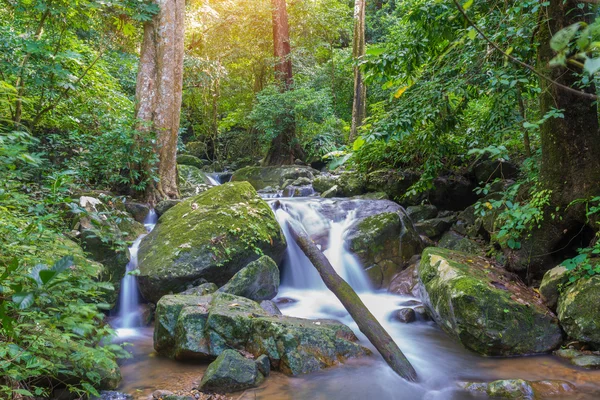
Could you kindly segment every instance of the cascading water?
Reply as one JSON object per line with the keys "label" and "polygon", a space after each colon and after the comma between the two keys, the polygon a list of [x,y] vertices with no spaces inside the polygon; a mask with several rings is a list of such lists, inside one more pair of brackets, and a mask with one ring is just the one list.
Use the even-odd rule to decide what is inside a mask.
{"label": "cascading water", "polygon": [[[118,336],[128,336],[134,333],[136,328],[141,326],[141,318],[139,310],[140,306],[140,297],[136,277],[130,273],[138,268],[138,251],[140,243],[146,235],[145,233],[137,238],[129,249],[130,256],[130,260],[127,265],[125,275],[121,282],[121,286],[119,296],[119,311],[115,323],[117,330]],[[148,233],[152,231],[156,224],[158,218],[155,210],[151,210],[143,223]]]}
{"label": "cascading water", "polygon": [[221,183],[219,179],[219,175],[217,174],[206,174],[206,176],[210,183],[215,186],[221,185]]}

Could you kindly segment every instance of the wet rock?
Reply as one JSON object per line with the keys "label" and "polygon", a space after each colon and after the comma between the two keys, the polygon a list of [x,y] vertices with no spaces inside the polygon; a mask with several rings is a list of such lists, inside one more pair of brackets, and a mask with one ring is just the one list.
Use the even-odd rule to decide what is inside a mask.
{"label": "wet rock", "polygon": [[545,304],[552,309],[556,309],[559,296],[559,289],[569,281],[569,274],[566,268],[562,266],[558,266],[549,270],[545,273],[539,288],[539,292],[544,298]]}
{"label": "wet rock", "polygon": [[394,276],[406,266],[411,257],[421,252],[422,243],[410,220],[400,207],[394,212],[387,212],[374,215],[363,219],[351,227],[348,231],[346,238],[349,250],[355,254],[367,271],[374,286],[379,288],[388,286]]}
{"label": "wet rock", "polygon": [[355,171],[343,171],[339,176],[337,181],[338,191],[338,195],[344,197],[350,197],[358,195],[365,193],[365,179],[363,175]]}
{"label": "wet rock", "polygon": [[140,304],[138,311],[140,323],[144,326],[148,326],[152,322],[154,315],[155,309],[155,305],[151,303],[146,303],[148,304]]}
{"label": "wet rock", "polygon": [[284,189],[289,186],[295,186],[297,187],[302,186],[311,185],[312,181],[310,178],[303,176],[300,177],[295,179],[288,179],[282,184],[281,188]]}
{"label": "wet rock", "polygon": [[428,312],[445,331],[459,340],[466,347],[480,354],[494,356],[504,356],[530,354],[549,352],[559,346],[562,340],[562,334],[556,317],[543,303],[541,297],[535,292],[527,287],[512,274],[492,264],[484,258],[468,254],[439,248],[427,248],[423,253],[418,269],[419,278],[423,285],[422,298]]}
{"label": "wet rock", "polygon": [[557,380],[531,381],[527,381],[520,379],[508,379],[485,383],[459,383],[459,386],[468,391],[473,393],[485,395],[491,398],[513,399],[526,400],[546,399],[556,396],[563,396],[571,394],[575,391],[575,387],[569,382]]}
{"label": "wet rock", "polygon": [[332,186],[332,187],[321,194],[321,197],[326,198],[331,198],[336,197],[339,190],[339,187],[336,185]]}
{"label": "wet rock", "polygon": [[413,310],[418,320],[426,321],[430,321],[432,319],[431,318],[425,306],[421,305],[414,307]]}
{"label": "wet rock", "polygon": [[436,218],[422,221],[415,224],[415,228],[419,234],[424,235],[430,238],[436,238],[440,236],[450,228],[456,219],[452,217],[447,217],[445,218]]}
{"label": "wet rock", "polygon": [[182,197],[186,198],[191,196],[195,196],[211,188],[212,185],[206,174],[196,167],[188,165],[178,165],[179,187]]}
{"label": "wet rock", "polygon": [[246,167],[235,171],[231,179],[232,182],[247,181],[257,190],[263,189],[268,186],[277,187],[281,187],[287,179],[294,180],[302,177],[306,178],[311,182],[315,179],[315,175],[320,173],[310,167],[294,165],[292,166],[255,167]]}
{"label": "wet rock", "polygon": [[269,357],[263,354],[256,359],[255,362],[259,371],[263,376],[267,377],[270,375],[270,371],[271,367]]}
{"label": "wet rock", "polygon": [[193,287],[182,292],[180,294],[184,295],[188,295],[203,296],[214,293],[218,290],[218,286],[216,284],[212,283],[204,283],[198,286],[194,287]]}
{"label": "wet rock", "polygon": [[132,215],[135,220],[140,223],[144,223],[145,220],[149,213],[151,208],[148,204],[139,203],[135,202],[125,202],[124,205],[127,212]]}
{"label": "wet rock", "polygon": [[420,222],[426,220],[436,218],[438,215],[438,210],[436,206],[432,205],[418,205],[416,206],[410,206],[406,208],[406,212],[413,222],[414,223]]}
{"label": "wet rock", "polygon": [[463,252],[480,256],[484,256],[485,254],[483,247],[473,240],[469,238],[463,236],[459,234],[452,230],[450,230],[442,235],[438,243],[439,247]]}
{"label": "wet rock", "polygon": [[476,163],[472,171],[478,183],[486,183],[494,181],[496,179],[513,179],[517,177],[518,173],[518,168],[513,164],[507,161],[491,160],[486,160]]}
{"label": "wet rock", "polygon": [[199,169],[209,164],[209,161],[201,159],[195,156],[187,154],[181,154],[183,155],[178,155],[176,160],[178,165],[182,166],[180,165],[192,166]]}
{"label": "wet rock", "polygon": [[414,172],[383,169],[369,173],[366,178],[366,190],[373,192],[385,192],[391,199],[402,198],[411,186],[419,180],[419,175]]}
{"label": "wet rock", "polygon": [[222,184],[177,205],[161,216],[155,229],[142,240],[138,253],[140,274],[138,280],[140,290],[145,299],[156,303],[164,294],[184,292],[190,285],[197,285],[207,281],[222,286],[238,271],[259,257],[257,249],[277,261],[282,257],[286,246],[284,237],[271,209],[249,184],[244,182]]}
{"label": "wet rock", "polygon": [[562,327],[568,335],[570,337],[579,341],[590,344],[596,347],[600,347],[600,307],[596,306],[600,303],[600,276],[595,276],[588,279],[581,278],[571,285],[559,296],[557,310],[559,320]]}
{"label": "wet rock", "polygon": [[158,203],[155,208],[156,213],[159,217],[168,211],[169,209],[182,202],[182,200],[176,199],[169,199],[167,200],[163,200]]}
{"label": "wet rock", "polygon": [[332,188],[337,185],[339,177],[334,175],[328,174],[323,174],[314,178],[312,183],[315,191],[320,193],[324,193],[328,191]]}
{"label": "wet rock", "polygon": [[404,308],[395,312],[393,316],[396,321],[403,323],[410,323],[416,321],[416,314],[414,310],[410,308]]}
{"label": "wet rock", "polygon": [[260,302],[260,304],[261,308],[266,311],[269,315],[282,315],[282,313],[274,302],[270,300],[264,300]]}
{"label": "wet rock", "polygon": [[130,395],[125,393],[113,391],[101,391],[100,393],[100,397],[92,397],[92,400],[133,400],[133,396]]}
{"label": "wet rock", "polygon": [[316,371],[336,364],[345,359],[367,355],[369,351],[356,343],[357,338],[349,328],[339,322],[327,320],[307,320],[284,316],[272,316],[262,309],[258,303],[245,298],[224,293],[219,293],[204,297],[173,295],[164,296],[158,303],[157,308],[154,338],[154,346],[158,353],[180,360],[191,359],[211,359],[229,349],[242,350],[255,356],[267,355],[273,368],[290,375],[296,375]]}
{"label": "wet rock", "polygon": [[235,274],[219,291],[244,297],[255,301],[270,300],[276,296],[278,291],[280,282],[279,269],[276,263],[269,256],[264,256],[250,263]]}
{"label": "wet rock", "polygon": [[160,399],[166,396],[173,395],[173,392],[168,390],[155,390],[151,395],[153,399]]}
{"label": "wet rock", "polygon": [[388,289],[389,292],[400,295],[410,295],[418,298],[420,295],[418,278],[417,269],[418,259],[415,261],[411,261],[408,267],[393,277]]}
{"label": "wet rock", "polygon": [[303,186],[299,186],[291,185],[286,187],[283,191],[283,197],[305,197],[312,196],[315,192],[311,184]]}
{"label": "wet rock", "polygon": [[242,356],[238,351],[232,350],[224,350],[215,361],[210,364],[203,377],[200,384],[199,389],[203,391],[226,393],[245,390],[260,385],[265,378],[259,371],[255,362]]}
{"label": "wet rock", "polygon": [[600,352],[584,351],[580,351],[572,349],[561,349],[554,352],[554,354],[569,361],[572,364],[576,366],[588,369],[600,369]]}

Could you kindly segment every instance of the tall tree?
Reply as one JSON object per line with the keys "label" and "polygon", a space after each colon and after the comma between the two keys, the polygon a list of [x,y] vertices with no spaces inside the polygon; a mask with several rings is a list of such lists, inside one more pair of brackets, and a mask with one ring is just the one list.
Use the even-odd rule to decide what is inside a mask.
{"label": "tall tree", "polygon": [[581,81],[581,69],[570,64],[564,67],[550,67],[550,61],[556,56],[551,44],[551,37],[564,28],[580,22],[592,23],[595,16],[587,7],[580,7],[581,0],[551,0],[545,11],[548,19],[547,23],[541,23],[539,32],[538,69],[563,88],[545,79],[539,80],[542,91],[540,98],[541,115],[545,115],[553,109],[563,110],[564,118],[549,118],[541,127],[541,137],[542,157],[540,178],[543,188],[551,190],[551,210],[560,209],[560,217],[552,218],[548,212],[541,227],[533,232],[530,239],[525,242],[519,256],[512,259],[513,269],[520,270],[528,269],[529,275],[536,275],[551,266],[553,255],[572,242],[577,235],[581,234],[588,223],[585,213],[585,207],[570,204],[577,199],[586,199],[600,194],[600,131],[596,101],[592,97],[584,94],[596,94],[596,87],[592,83],[583,90],[583,94],[568,90],[564,87],[577,88]]}
{"label": "tall tree", "polygon": [[153,131],[156,135],[155,150],[158,156],[158,165],[147,167],[157,169],[159,181],[148,188],[148,197],[150,201],[178,197],[176,153],[182,100],[185,0],[155,0],[161,10],[145,25],[136,90],[136,117],[139,122],[138,129],[143,132]]}
{"label": "tall tree", "polygon": [[352,115],[352,122],[350,134],[350,141],[353,142],[358,136],[358,130],[362,124],[366,114],[366,86],[363,80],[363,77],[357,62],[359,58],[365,55],[365,18],[366,0],[355,0],[354,21],[353,52],[353,59],[356,64],[354,67],[354,89]]}
{"label": "tall tree", "polygon": [[[292,90],[293,81],[292,64],[290,56],[291,51],[288,18],[286,4],[286,0],[271,0],[272,8],[273,37],[274,51],[274,55],[277,61],[275,68],[275,75],[280,87],[280,91],[285,91]],[[296,140],[294,123],[287,123],[279,134],[273,138],[267,154],[263,162],[264,165],[278,165],[293,164],[295,158],[303,158],[304,154],[299,144]]]}

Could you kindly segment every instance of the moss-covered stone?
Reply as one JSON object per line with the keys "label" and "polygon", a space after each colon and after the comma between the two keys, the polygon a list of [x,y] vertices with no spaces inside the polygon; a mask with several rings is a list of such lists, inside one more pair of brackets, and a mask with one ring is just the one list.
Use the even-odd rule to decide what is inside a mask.
{"label": "moss-covered stone", "polygon": [[329,174],[322,174],[318,176],[313,180],[313,187],[315,191],[320,193],[324,193],[336,186],[339,178],[338,176]]}
{"label": "moss-covered stone", "polygon": [[182,165],[186,165],[195,167],[199,169],[208,164],[210,163],[206,160],[201,159],[195,156],[188,154],[182,154],[177,156],[177,164],[181,166]]}
{"label": "moss-covered stone", "polygon": [[551,309],[555,310],[557,305],[561,287],[569,281],[569,274],[566,268],[562,266],[558,266],[549,270],[545,273],[539,288],[539,292],[544,298],[545,304]]}
{"label": "moss-covered stone", "polygon": [[273,367],[287,374],[294,375],[316,371],[338,363],[348,358],[366,355],[369,351],[356,343],[357,339],[349,328],[335,321],[323,320],[305,320],[291,317],[270,315],[255,302],[245,298],[224,293],[217,293],[210,296],[200,297],[175,295],[165,296],[158,302],[154,335],[154,346],[159,353],[178,359],[210,359],[221,354],[228,349],[244,350],[258,357],[264,354],[268,356]]}
{"label": "moss-covered stone", "polygon": [[279,270],[277,265],[269,256],[264,256],[250,263],[235,274],[219,291],[244,297],[255,301],[270,300],[276,296],[279,288],[280,280]]}
{"label": "moss-covered stone", "polygon": [[596,347],[600,347],[600,303],[600,276],[595,276],[588,279],[580,279],[561,294],[558,300],[558,304],[557,311],[561,326],[570,337],[579,341],[591,344]]}
{"label": "moss-covered stone", "polygon": [[548,352],[559,346],[562,340],[562,336],[558,321],[552,312],[544,306],[541,297],[504,270],[493,265],[484,258],[450,250],[430,247],[424,250],[418,269],[419,278],[423,285],[422,298],[431,316],[445,331],[455,337],[466,347],[480,354],[494,356],[503,356],[531,354]]}
{"label": "moss-covered stone", "polygon": [[600,369],[600,352],[586,351],[581,351],[573,349],[561,349],[554,352],[554,354],[569,361],[572,364],[576,366],[588,369]]}
{"label": "moss-covered stone", "polygon": [[370,200],[388,200],[391,198],[384,192],[374,192],[370,193],[366,193],[361,195],[355,196],[353,196],[353,199]]}
{"label": "moss-covered stone", "polygon": [[285,239],[271,209],[248,183],[238,182],[217,186],[197,196],[188,199],[170,209],[161,216],[155,229],[141,242],[139,250],[139,265],[140,273],[138,280],[142,295],[149,301],[156,302],[162,296],[169,293],[177,293],[207,281],[220,285],[224,284],[237,272],[249,263],[259,258],[261,253],[279,261],[285,250]]}
{"label": "moss-covered stone", "polygon": [[321,192],[321,197],[326,198],[331,198],[336,197],[340,189],[339,188],[336,184],[329,189],[322,193]]}
{"label": "moss-covered stone", "polygon": [[430,219],[436,218],[438,214],[438,210],[436,206],[432,205],[418,205],[414,206],[410,206],[406,208],[406,213],[411,219],[414,223]]}
{"label": "moss-covered stone", "polygon": [[365,218],[348,232],[347,241],[349,248],[359,259],[367,271],[374,286],[379,288],[387,286],[390,282],[393,276],[402,270],[413,255],[420,253],[422,249],[422,241],[406,214],[401,209],[396,212],[386,212]]}
{"label": "moss-covered stone", "polygon": [[365,177],[360,173],[356,171],[343,171],[339,176],[337,181],[338,191],[337,195],[344,197],[350,197],[360,195],[366,192],[365,183]]}
{"label": "moss-covered stone", "polygon": [[480,256],[484,256],[485,252],[484,248],[477,242],[467,237],[461,235],[452,230],[450,230],[442,235],[438,243],[439,247],[463,252]]}
{"label": "moss-covered stone", "polygon": [[269,186],[274,187],[281,187],[287,179],[294,180],[303,177],[313,181],[315,176],[318,172],[310,167],[304,166],[293,165],[291,166],[258,167],[254,166],[246,167],[235,171],[231,179],[232,182],[247,181],[257,190],[259,190]]}
{"label": "moss-covered stone", "polygon": [[188,142],[185,147],[186,149],[186,153],[188,154],[199,158],[202,159],[207,157],[207,146],[204,142],[196,141],[191,141],[193,142]]}
{"label": "moss-covered stone", "polygon": [[180,203],[181,203],[182,200],[176,199],[168,199],[160,201],[157,205],[156,204],[155,210],[157,214],[159,217],[171,208]]}
{"label": "moss-covered stone", "polygon": [[203,172],[197,167],[189,165],[178,165],[179,189],[182,197],[184,198],[197,195],[209,189],[212,185],[204,172]]}
{"label": "moss-covered stone", "polygon": [[203,296],[214,293],[218,290],[218,286],[216,284],[212,283],[203,283],[203,284],[193,287],[182,292],[180,294],[184,295],[188,295]]}
{"label": "moss-covered stone", "polygon": [[459,386],[469,392],[496,399],[540,400],[555,397],[565,398],[566,395],[573,395],[575,388],[571,383],[565,381],[555,380],[533,381],[528,381],[520,379],[509,379],[490,382],[476,383],[459,383]]}
{"label": "moss-covered stone", "polygon": [[445,217],[443,218],[435,218],[415,223],[415,228],[419,234],[424,235],[430,238],[438,238],[452,226],[456,219],[453,217]]}
{"label": "moss-covered stone", "polygon": [[200,390],[214,392],[226,393],[244,390],[260,385],[265,378],[254,361],[246,358],[237,351],[233,350],[225,350],[219,355],[215,361],[210,364],[205,373],[199,386]]}
{"label": "moss-covered stone", "polygon": [[392,199],[402,198],[410,187],[419,180],[419,175],[411,172],[394,170],[383,169],[369,173],[366,178],[366,190],[373,192],[385,192]]}
{"label": "moss-covered stone", "polygon": [[136,221],[143,224],[145,220],[150,212],[151,207],[147,204],[140,203],[131,201],[124,202],[124,205],[126,210]]}

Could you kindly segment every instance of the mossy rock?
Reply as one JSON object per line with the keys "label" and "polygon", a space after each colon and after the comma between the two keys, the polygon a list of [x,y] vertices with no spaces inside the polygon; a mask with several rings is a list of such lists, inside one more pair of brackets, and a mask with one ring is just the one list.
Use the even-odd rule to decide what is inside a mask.
{"label": "mossy rock", "polygon": [[337,181],[338,191],[338,195],[344,197],[350,197],[360,195],[365,193],[366,189],[365,187],[366,183],[364,175],[356,171],[343,171],[339,176]]}
{"label": "mossy rock", "polygon": [[600,305],[600,276],[595,276],[588,279],[583,278],[578,280],[559,296],[557,311],[561,326],[570,337],[576,340],[590,344],[596,348],[600,348]]}
{"label": "mossy rock", "polygon": [[413,222],[418,222],[430,219],[436,218],[438,215],[438,210],[436,206],[432,205],[418,205],[414,206],[410,206],[406,208],[406,212]]}
{"label": "mossy rock", "polygon": [[180,203],[181,203],[182,200],[176,199],[167,199],[161,201],[156,205],[155,210],[156,212],[159,217],[165,213],[171,208]]}
{"label": "mossy rock", "polygon": [[186,153],[190,155],[201,159],[205,159],[207,156],[207,146],[204,142],[196,141],[192,141],[190,142],[189,142],[185,145]]}
{"label": "mossy rock", "polygon": [[204,172],[203,172],[197,167],[189,165],[178,165],[179,189],[182,197],[186,198],[192,196],[197,195],[209,189],[212,185]]}
{"label": "mossy rock", "polygon": [[313,187],[315,191],[320,193],[324,193],[328,191],[337,185],[339,177],[334,175],[328,174],[323,174],[316,177],[313,181]]}
{"label": "mossy rock", "polygon": [[276,296],[279,288],[280,280],[279,270],[277,265],[269,256],[264,256],[250,263],[235,274],[219,291],[244,297],[255,301],[270,300]]}
{"label": "mossy rock", "polygon": [[574,395],[575,387],[570,383],[565,381],[557,380],[529,381],[518,379],[508,379],[490,382],[476,383],[459,383],[460,387],[469,392],[479,395],[483,395],[488,398],[501,399],[537,400],[548,399],[553,397],[564,398]]}
{"label": "mossy rock", "polygon": [[463,237],[463,236],[451,230],[442,235],[438,243],[439,247],[463,252],[480,256],[484,256],[485,252],[484,248],[475,241],[467,237]]}
{"label": "mossy rock", "polygon": [[415,228],[419,234],[424,235],[431,239],[440,237],[444,233],[452,226],[456,219],[453,217],[445,217],[443,218],[435,218],[422,221],[415,223]]}
{"label": "mossy rock", "polygon": [[539,288],[539,292],[544,298],[545,304],[555,311],[562,286],[569,282],[569,271],[564,267],[560,265],[549,270],[545,273]]}
{"label": "mossy rock", "polygon": [[199,390],[212,392],[225,393],[240,391],[255,387],[261,384],[264,380],[263,374],[258,370],[258,366],[253,360],[245,358],[238,351],[232,350],[225,350],[218,356],[216,360],[209,365],[203,377],[199,386]]}
{"label": "mossy rock", "polygon": [[528,288],[513,275],[489,262],[485,258],[451,250],[430,247],[424,250],[418,269],[419,278],[423,285],[422,299],[432,317],[446,332],[455,337],[467,348],[479,354],[491,356],[507,356],[533,354],[549,352],[559,346],[562,340],[562,334],[556,316],[544,305],[540,295]]}
{"label": "mossy rock", "polygon": [[261,167],[251,166],[240,169],[234,172],[231,179],[232,182],[236,182],[245,181],[250,183],[256,190],[260,190],[269,186],[274,187],[280,187],[288,180],[296,180],[299,178],[306,178],[310,181],[313,181],[315,177],[319,172],[307,166],[290,165],[292,166],[283,166]]}
{"label": "mossy rock", "polygon": [[392,199],[402,198],[411,186],[419,180],[419,175],[411,172],[385,169],[381,169],[368,174],[366,178],[366,189],[371,192],[384,192]]}
{"label": "mossy rock", "polygon": [[555,350],[554,354],[569,361],[572,364],[579,367],[587,369],[593,369],[595,370],[600,369],[600,352],[584,351],[580,351],[572,349],[560,349],[556,351]]}
{"label": "mossy rock", "polygon": [[351,330],[339,322],[327,320],[307,320],[285,316],[271,315],[261,308],[259,304],[246,298],[225,293],[217,293],[205,297],[176,295],[165,296],[158,302],[154,335],[154,346],[158,353],[180,360],[197,359],[211,359],[230,349],[243,350],[257,357],[267,355],[273,368],[290,375],[295,375],[312,372],[334,365],[345,359],[367,355],[369,351],[356,343],[357,339]]}
{"label": "mossy rock", "polygon": [[196,286],[207,281],[222,286],[238,271],[264,254],[269,256],[277,262],[281,260],[286,246],[285,239],[271,209],[265,201],[261,199],[251,185],[245,182],[237,182],[217,186],[197,196],[188,199],[173,207],[161,216],[155,229],[141,241],[139,252],[139,272],[138,281],[142,295],[149,301],[156,302],[165,294],[182,292],[189,287]]}
{"label": "mossy rock", "polygon": [[178,165],[181,166],[183,165],[192,166],[200,169],[210,163],[206,160],[203,160],[195,156],[188,154],[180,154],[182,155],[178,155],[176,160]]}
{"label": "mossy rock", "polygon": [[347,235],[347,241],[350,251],[356,255],[366,270],[371,281],[376,288],[386,287],[395,275],[403,269],[411,258],[422,251],[422,242],[418,234],[415,230],[410,220],[399,206],[397,212],[386,212],[367,217],[362,220],[355,226],[350,229]]}

